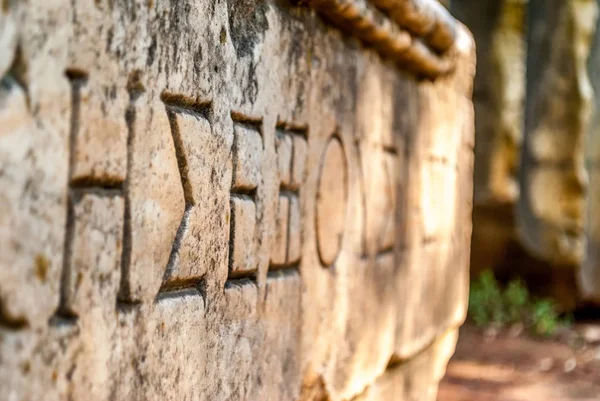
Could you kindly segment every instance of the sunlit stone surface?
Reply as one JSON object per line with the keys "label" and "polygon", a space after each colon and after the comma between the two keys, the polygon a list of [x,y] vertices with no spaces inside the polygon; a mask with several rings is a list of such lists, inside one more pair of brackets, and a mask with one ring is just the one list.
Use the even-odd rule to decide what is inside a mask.
{"label": "sunlit stone surface", "polygon": [[0,400],[413,400],[432,400],[466,309],[473,157],[473,112],[470,98],[474,73],[474,44],[468,31],[434,1],[405,1],[411,14],[392,16],[382,2],[350,1],[342,13],[337,1],[315,1],[301,7],[285,1],[226,1],[200,0],[119,2],[54,0],[45,2],[4,2],[0,15],[0,367]]}

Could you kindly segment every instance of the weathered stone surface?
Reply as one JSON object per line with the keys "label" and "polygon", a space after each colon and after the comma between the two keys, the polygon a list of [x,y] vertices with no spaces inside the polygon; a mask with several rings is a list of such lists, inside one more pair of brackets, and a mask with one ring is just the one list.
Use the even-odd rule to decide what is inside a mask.
{"label": "weathered stone surface", "polygon": [[69,17],[57,2],[40,5],[35,12],[45,16],[35,23],[36,29],[23,30],[24,6],[21,2],[8,2],[3,5],[1,20],[1,48],[2,55],[0,83],[0,211],[0,282],[0,326],[15,329],[35,330],[46,325],[58,306],[60,274],[63,262],[63,246],[67,208],[67,195],[65,188],[68,177],[70,109],[70,87],[63,70],[66,57],[66,41],[70,32],[68,26]]}
{"label": "weathered stone surface", "polygon": [[299,261],[301,257],[303,232],[302,225],[301,206],[298,197],[292,195],[289,199],[289,209],[288,232],[287,255],[287,263],[295,263]]}
{"label": "weathered stone surface", "polygon": [[291,180],[291,175],[293,146],[292,142],[293,140],[290,135],[282,134],[278,134],[276,138],[276,149],[278,160],[278,167],[280,182],[282,186],[290,186]]}
{"label": "weathered stone surface", "polygon": [[0,63],[0,76],[3,77],[12,65],[16,54],[15,54],[17,43],[17,22],[13,14],[15,11],[15,7],[11,7],[8,3],[7,5],[0,14],[0,51],[4,55]]}
{"label": "weathered stone surface", "polygon": [[61,285],[64,297],[61,301],[61,312],[78,316],[95,307],[106,302],[111,307],[119,288],[122,245],[123,219],[124,206],[122,197],[109,193],[97,195],[83,193],[76,196],[72,204],[74,218],[70,248],[71,254],[64,268]]}
{"label": "weathered stone surface", "polygon": [[349,30],[359,39],[375,48],[382,54],[423,77],[433,78],[449,73],[454,67],[452,52],[452,46],[456,38],[457,29],[456,22],[436,0],[353,0],[349,1],[331,0],[312,0],[311,5],[341,28]]}
{"label": "weathered stone surface", "polygon": [[185,216],[185,202],[181,176],[178,166],[176,149],[168,117],[164,105],[157,97],[157,93],[142,93],[130,107],[130,128],[131,132],[127,180],[124,189],[126,213],[125,218],[122,270],[119,300],[128,303],[152,299],[161,286],[178,228]]}
{"label": "weathered stone surface", "polygon": [[329,266],[334,262],[341,249],[347,208],[347,166],[344,151],[339,140],[334,137],[328,143],[323,157],[316,203],[317,233],[317,239],[319,247],[319,255],[324,266]]}
{"label": "weathered stone surface", "polygon": [[288,236],[289,232],[288,222],[290,214],[290,199],[286,196],[279,196],[277,210],[275,217],[275,231],[274,233],[275,237],[273,243],[273,248],[271,254],[271,263],[277,265],[282,265],[286,263],[287,259],[287,245],[289,240]]}
{"label": "weathered stone surface", "polygon": [[[179,171],[186,201],[186,206],[173,247],[169,264],[165,273],[165,286],[179,286],[186,282],[198,282],[206,272],[210,263],[226,258],[230,216],[227,203],[229,192],[227,186],[231,172],[227,163],[219,172],[213,165],[214,160],[219,157],[218,151],[227,143],[226,135],[214,132],[208,121],[204,116],[189,111],[177,111],[175,106],[169,106],[169,117],[178,159]],[[246,226],[244,218],[250,216],[243,212],[239,222],[243,230]],[[242,178],[242,173],[236,175]],[[249,235],[253,235],[251,230]]]}
{"label": "weathered stone surface", "polygon": [[[373,3],[357,1],[329,21],[309,9],[279,1],[75,2],[56,0],[41,5],[10,1],[8,13],[0,12],[0,52],[8,51],[10,62],[0,64],[0,249],[0,399],[88,400],[345,400],[368,396],[374,399],[431,397],[455,339],[451,334],[464,318],[470,229],[473,120],[470,98],[474,67],[474,46],[468,32],[444,13],[434,14],[427,38],[417,38]],[[360,11],[361,20],[345,26],[352,11]],[[359,46],[344,36],[354,36],[373,48]],[[449,41],[445,28],[456,30]]]}
{"label": "weathered stone surface", "polygon": [[70,179],[77,184],[91,185],[100,183],[105,186],[109,185],[116,186],[125,180],[127,165],[127,126],[124,118],[129,98],[125,87],[121,86],[119,91],[109,85],[100,85],[95,82],[93,77],[81,77],[73,90],[72,107],[73,133],[74,141],[72,173]]}
{"label": "weathered stone surface", "polygon": [[437,400],[437,388],[446,371],[446,364],[454,352],[458,332],[450,331],[443,335],[424,352],[407,361],[390,365],[385,373],[370,387],[355,400],[358,401],[384,401],[402,399],[410,400],[414,399],[432,401]]}
{"label": "weathered stone surface", "polygon": [[308,152],[306,140],[302,136],[294,135],[293,138],[293,150],[291,180],[291,188],[295,190],[299,189],[300,185],[304,181],[305,177],[307,157],[307,152]]}
{"label": "weathered stone surface", "polygon": [[[256,206],[254,201],[245,197],[239,197],[233,196],[231,199],[231,219],[232,223],[231,234],[230,265],[231,275],[255,273],[257,269],[257,260],[256,255],[257,251],[256,236]],[[279,227],[282,225],[280,211],[284,211],[287,215],[287,198],[283,198],[279,203],[276,227],[276,235],[283,238],[278,238],[277,245],[286,240],[286,231]],[[281,257],[281,248],[284,248],[284,244],[280,244],[283,246],[277,246],[276,253],[271,257],[277,260]],[[283,259],[285,259],[285,249],[283,251]]]}
{"label": "weathered stone surface", "polygon": [[[233,185],[236,190],[249,191],[256,189],[258,185],[261,173],[260,174],[262,159],[262,139],[259,132],[254,129],[236,125],[234,130],[235,138],[234,146],[233,179]],[[283,156],[283,149],[278,153]],[[289,180],[289,176],[281,178]]]}

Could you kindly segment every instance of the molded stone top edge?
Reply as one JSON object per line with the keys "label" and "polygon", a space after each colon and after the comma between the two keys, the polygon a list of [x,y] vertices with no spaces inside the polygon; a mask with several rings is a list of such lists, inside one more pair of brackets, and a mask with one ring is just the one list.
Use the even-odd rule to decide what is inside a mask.
{"label": "molded stone top edge", "polygon": [[419,77],[431,79],[451,72],[456,64],[453,49],[460,30],[459,24],[446,9],[436,0],[308,0],[308,4],[334,25],[359,39],[364,43],[375,48],[381,55],[394,61],[402,68],[407,69]]}

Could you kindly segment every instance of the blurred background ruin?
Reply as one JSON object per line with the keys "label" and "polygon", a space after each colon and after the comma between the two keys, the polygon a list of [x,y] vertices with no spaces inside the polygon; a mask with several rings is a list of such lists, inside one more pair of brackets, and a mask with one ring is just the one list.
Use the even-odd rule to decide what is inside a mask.
{"label": "blurred background ruin", "polygon": [[599,1],[592,0],[450,0],[444,5],[473,32],[477,48],[477,70],[473,92],[476,138],[475,153],[469,323],[462,330],[457,351],[448,368],[448,373],[440,390],[439,401],[595,400],[600,399],[600,66]]}
{"label": "blurred background ruin", "polygon": [[516,277],[523,278],[533,292],[555,298],[565,310],[571,310],[580,305],[600,303],[600,172],[598,168],[600,145],[597,134],[600,121],[595,106],[599,101],[600,69],[600,32],[598,28],[598,2],[594,0],[452,0],[449,6],[455,16],[470,28],[477,42],[477,71],[473,95],[476,125],[473,229],[471,267],[474,278],[487,269],[492,269],[499,280],[505,282]]}

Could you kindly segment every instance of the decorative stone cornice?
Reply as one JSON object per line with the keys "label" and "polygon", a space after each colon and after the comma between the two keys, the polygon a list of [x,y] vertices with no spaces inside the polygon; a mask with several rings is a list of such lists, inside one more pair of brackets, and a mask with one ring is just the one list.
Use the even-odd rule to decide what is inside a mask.
{"label": "decorative stone cornice", "polygon": [[385,57],[393,60],[403,67],[422,77],[432,79],[451,71],[454,65],[451,49],[457,39],[458,23],[437,0],[309,0],[309,4],[335,25],[353,34],[366,44],[372,46]]}

